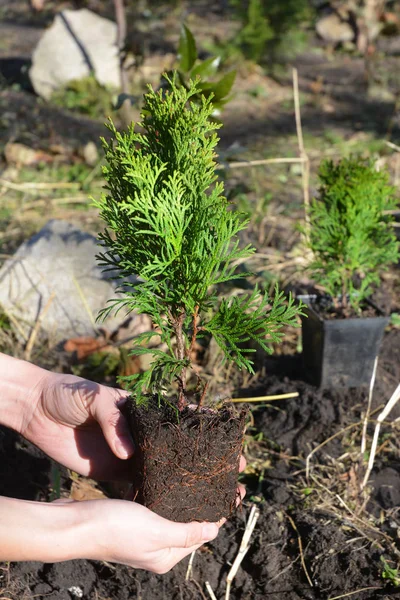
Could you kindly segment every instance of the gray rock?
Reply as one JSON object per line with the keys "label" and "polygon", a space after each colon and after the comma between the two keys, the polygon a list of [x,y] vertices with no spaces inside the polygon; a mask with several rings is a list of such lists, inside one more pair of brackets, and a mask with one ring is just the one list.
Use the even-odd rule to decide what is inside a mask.
{"label": "gray rock", "polygon": [[316,30],[318,34],[324,41],[335,44],[340,43],[349,42],[354,40],[354,31],[350,24],[345,20],[342,19],[338,13],[331,13],[324,16],[319,19],[316,24]]}
{"label": "gray rock", "polygon": [[98,163],[99,159],[99,153],[96,145],[93,141],[89,141],[82,149],[82,154],[85,161],[87,165],[93,167]]}
{"label": "gray rock", "polygon": [[[117,297],[115,290],[116,284],[108,279],[109,274],[103,272],[97,264],[95,256],[100,250],[95,237],[62,220],[51,220],[37,234],[22,244],[13,257],[7,260],[0,270],[0,305],[17,320],[22,331],[27,337],[52,294],[55,294],[41,324],[41,329],[46,332],[51,342],[56,343],[68,338],[93,334],[97,326],[95,320],[100,309],[105,307],[108,300]],[[123,310],[118,316],[107,319],[104,324],[111,331],[126,318]]]}
{"label": "gray rock", "polygon": [[117,27],[115,23],[98,15],[87,9],[78,10],[64,10],[57,15],[49,29],[45,32],[34,50],[32,58],[32,66],[29,73],[32,84],[37,94],[46,99],[50,98],[54,91],[63,86],[70,81],[83,78],[93,72],[98,82],[103,85],[116,88],[120,88],[119,61],[117,42]]}

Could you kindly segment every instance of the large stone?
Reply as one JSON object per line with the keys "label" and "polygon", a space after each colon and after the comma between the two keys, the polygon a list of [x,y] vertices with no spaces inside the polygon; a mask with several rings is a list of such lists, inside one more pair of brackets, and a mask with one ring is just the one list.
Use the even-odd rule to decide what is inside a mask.
{"label": "large stone", "polygon": [[98,15],[87,9],[78,10],[64,10],[57,15],[49,29],[44,33],[33,53],[32,64],[29,74],[36,93],[46,99],[50,98],[54,91],[73,80],[81,79],[93,73],[100,84],[116,88],[120,88],[119,61],[119,55],[117,45],[117,27],[115,23]]}
{"label": "large stone", "polygon": [[[13,257],[7,260],[0,270],[0,306],[17,320],[21,330],[27,338],[41,313],[43,317],[40,327],[48,335],[50,342],[54,344],[69,338],[93,334],[99,325],[95,323],[99,310],[105,307],[109,299],[118,297],[115,291],[116,283],[110,280],[97,264],[95,256],[100,250],[95,237],[62,220],[51,220],[34,236],[22,244]],[[123,309],[117,317],[109,317],[103,325],[110,331],[114,330],[126,317]],[[46,305],[48,311],[43,315]]]}

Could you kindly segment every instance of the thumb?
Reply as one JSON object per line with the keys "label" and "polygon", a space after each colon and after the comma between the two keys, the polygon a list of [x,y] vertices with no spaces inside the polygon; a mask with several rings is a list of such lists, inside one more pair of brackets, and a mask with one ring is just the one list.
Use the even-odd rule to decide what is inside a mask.
{"label": "thumb", "polygon": [[91,412],[100,425],[107,442],[113,452],[118,458],[125,459],[129,458],[134,452],[134,446],[127,422],[125,418],[118,407],[123,401],[123,392],[112,388],[108,388],[105,386],[101,386],[101,390],[91,408]]}
{"label": "thumb", "polygon": [[169,547],[176,548],[190,548],[194,546],[198,546],[212,540],[217,537],[219,530],[217,523],[201,523],[197,522],[185,523],[175,523],[170,521],[166,521],[168,524],[166,534],[166,540]]}

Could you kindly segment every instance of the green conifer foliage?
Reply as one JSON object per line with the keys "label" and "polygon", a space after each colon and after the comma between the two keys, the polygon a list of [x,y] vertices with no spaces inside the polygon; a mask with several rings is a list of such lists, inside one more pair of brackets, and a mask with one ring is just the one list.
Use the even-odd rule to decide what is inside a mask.
{"label": "green conifer foliage", "polygon": [[[277,292],[272,302],[257,289],[245,296],[222,299],[216,293],[218,284],[247,276],[237,272],[236,261],[250,256],[256,250],[250,246],[240,248],[238,234],[249,222],[241,213],[232,210],[223,194],[223,183],[216,181],[215,147],[218,141],[216,131],[220,126],[210,119],[213,109],[210,99],[204,99],[200,104],[190,101],[199,91],[197,82],[191,82],[188,90],[177,86],[171,79],[171,90],[154,92],[150,87],[145,99],[140,133],[132,125],[127,132],[119,133],[110,122],[111,140],[103,142],[107,164],[103,171],[107,183],[106,192],[96,203],[107,226],[99,236],[103,249],[99,256],[101,265],[118,273],[124,297],[112,301],[102,312],[102,316],[121,309],[149,315],[155,327],[154,331],[139,337],[132,354],[152,353],[154,359],[148,371],[128,378],[128,387],[139,401],[145,401],[147,393],[158,393],[174,384],[178,389],[178,405],[181,409],[186,403],[186,374],[191,365],[191,355],[197,337],[214,335],[227,360],[233,360],[238,366],[252,371],[251,350],[241,347],[244,342],[255,340],[268,352],[268,343],[282,339],[282,326],[295,324],[299,310],[291,299],[286,303],[281,292]],[[169,350],[148,349],[144,346],[153,335],[161,335]],[[128,283],[133,274],[139,281],[134,286]]]}
{"label": "green conifer foliage", "polygon": [[310,213],[311,227],[310,244],[314,259],[310,267],[313,277],[317,283],[321,284],[334,299],[340,298],[344,307],[349,302],[355,309],[359,309],[361,303],[370,295],[374,285],[379,284],[381,272],[399,259],[399,246],[392,225],[393,217],[385,212],[396,208],[396,201],[393,187],[389,185],[388,173],[384,171],[377,171],[372,162],[355,157],[340,160],[337,164],[331,161],[324,161],[320,167],[319,178],[320,182],[319,197],[313,200]]}

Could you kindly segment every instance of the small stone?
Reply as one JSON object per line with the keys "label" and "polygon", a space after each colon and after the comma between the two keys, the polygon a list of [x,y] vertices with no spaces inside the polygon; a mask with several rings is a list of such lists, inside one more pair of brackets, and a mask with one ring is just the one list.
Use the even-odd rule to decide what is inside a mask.
{"label": "small stone", "polygon": [[319,36],[325,41],[331,43],[341,43],[353,41],[355,36],[353,29],[349,23],[341,18],[338,14],[333,12],[320,18],[316,24],[316,30]]}
{"label": "small stone", "polygon": [[33,149],[21,143],[14,143],[8,142],[4,149],[4,154],[7,164],[12,165],[23,165],[28,166],[36,164],[40,162],[50,162],[54,159],[48,153]]}
{"label": "small stone", "polygon": [[97,576],[95,568],[87,561],[80,561],[75,560],[59,563],[55,563],[51,565],[45,575],[45,577],[49,584],[59,589],[59,592],[64,600],[64,594],[69,600],[72,598],[87,598],[91,597],[91,591],[96,581]]}
{"label": "small stone", "polygon": [[68,590],[72,596],[79,598],[82,598],[83,596],[83,589],[78,586],[71,586]]}
{"label": "small stone", "polygon": [[83,147],[82,152],[83,157],[87,165],[92,167],[96,165],[98,163],[99,159],[99,155],[97,147],[95,143],[91,141],[90,141]]}
{"label": "small stone", "polygon": [[396,100],[396,95],[391,91],[380,84],[372,84],[369,85],[367,94],[369,99],[381,102],[394,103]]}

